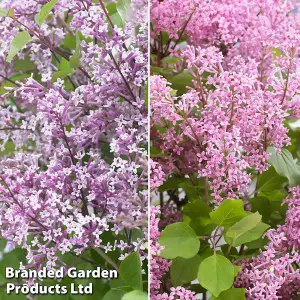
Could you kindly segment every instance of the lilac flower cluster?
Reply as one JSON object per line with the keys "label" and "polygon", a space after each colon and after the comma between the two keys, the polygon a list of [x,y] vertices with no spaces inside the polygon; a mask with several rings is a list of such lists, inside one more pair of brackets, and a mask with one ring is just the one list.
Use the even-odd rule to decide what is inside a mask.
{"label": "lilac flower cluster", "polygon": [[299,245],[300,217],[300,187],[291,189],[291,195],[285,201],[288,205],[287,215],[285,224],[278,227],[278,230],[270,229],[266,234],[269,240],[268,244],[258,257],[238,262],[243,268],[234,284],[238,287],[246,287],[249,299],[266,299],[275,300],[279,299],[290,300],[296,299],[296,295],[300,288],[300,271],[298,267],[300,262]]}
{"label": "lilac flower cluster", "polygon": [[[113,25],[102,5],[93,1],[60,0],[47,20],[39,29],[33,18],[45,1],[16,1],[2,1],[1,6],[6,9],[14,8],[14,18],[1,17],[0,70],[4,84],[14,72],[14,64],[5,64],[10,42],[19,30],[29,31],[33,39],[18,55],[18,59],[29,58],[34,65],[31,77],[18,81],[1,96],[0,119],[0,138],[2,151],[10,142],[15,149],[10,154],[0,157],[1,234],[14,246],[19,245],[27,250],[28,268],[33,267],[38,270],[45,265],[50,268],[67,267],[60,255],[67,253],[81,256],[92,247],[114,267],[119,268],[105,253],[117,250],[120,261],[133,251],[139,251],[142,259],[147,257],[144,246],[145,236],[132,241],[132,230],[147,231],[147,189],[148,183],[147,134],[147,110],[145,106],[145,83],[147,79],[147,8],[134,20],[126,22],[123,28]],[[55,60],[67,65],[71,54],[65,49],[64,40],[74,38],[76,31],[82,34],[80,66],[63,79],[54,77],[59,70]],[[109,232],[114,237],[112,241],[106,239]],[[136,29],[137,21],[141,25]]]}
{"label": "lilac flower cluster", "polygon": [[[193,85],[188,92],[179,97],[172,96],[172,91],[166,79],[154,75],[151,80],[152,93],[153,131],[159,126],[167,129],[162,133],[157,131],[153,139],[154,146],[159,146],[163,152],[168,153],[173,157],[172,169],[169,160],[159,159],[161,165],[153,161],[154,171],[152,187],[159,186],[166,175],[175,172],[191,173],[197,172],[200,177],[208,177],[216,201],[221,201],[224,197],[234,198],[247,191],[251,179],[247,169],[251,168],[260,172],[266,170],[268,166],[266,161],[269,157],[267,147],[272,146],[279,150],[285,145],[289,144],[287,131],[282,122],[287,116],[298,115],[297,99],[292,99],[297,93],[300,83],[300,78],[296,72],[296,68],[299,62],[297,48],[293,44],[281,48],[285,51],[285,57],[277,60],[270,66],[271,74],[266,80],[265,85],[260,82],[259,70],[255,61],[246,62],[240,57],[232,62],[233,67],[228,70],[223,68],[223,55],[214,47],[209,47],[204,49],[188,46],[183,50],[181,58],[185,61],[187,70],[193,77]],[[277,77],[276,73],[280,71],[292,74],[289,78]],[[178,126],[178,130],[174,131],[174,125]]]}
{"label": "lilac flower cluster", "polygon": [[220,49],[226,56],[228,61],[239,53],[245,58],[255,58],[257,61],[263,58],[270,62],[270,58],[265,51],[265,46],[288,40],[291,35],[297,34],[299,26],[299,17],[294,13],[299,5],[296,0],[289,0],[285,1],[271,0],[264,1],[254,0],[246,0],[236,1],[228,0],[220,1],[216,0],[208,1],[187,0],[179,1],[168,1],[152,0],[151,13],[151,19],[153,22],[153,29],[152,36],[154,39],[159,38],[160,32],[164,31],[168,33],[169,37],[176,41],[181,37],[182,30],[187,38],[190,45],[205,47],[214,45]]}

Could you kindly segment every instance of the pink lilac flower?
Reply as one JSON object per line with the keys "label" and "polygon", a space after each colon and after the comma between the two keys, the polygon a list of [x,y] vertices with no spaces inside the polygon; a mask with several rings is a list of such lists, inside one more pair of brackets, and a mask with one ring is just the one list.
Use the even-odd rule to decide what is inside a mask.
{"label": "pink lilac flower", "polygon": [[237,262],[244,268],[240,271],[235,283],[235,287],[242,287],[247,289],[247,299],[255,300],[262,299],[278,299],[291,300],[296,299],[300,289],[300,271],[296,266],[300,264],[299,245],[299,240],[300,224],[299,220],[300,208],[300,187],[290,189],[291,194],[284,200],[288,205],[287,215],[285,224],[278,227],[277,230],[271,228],[266,234],[269,240],[268,244],[258,257]]}
{"label": "pink lilac flower", "polygon": [[264,52],[268,43],[276,44],[280,41],[288,40],[287,33],[299,26],[299,17],[294,13],[299,4],[296,0],[279,1],[275,0],[260,1],[254,0],[246,0],[238,1],[226,0],[222,1],[216,0],[209,1],[187,0],[179,1],[175,0],[169,1],[151,0],[151,19],[153,23],[153,27],[152,38],[158,37],[161,31],[167,32],[170,38],[173,38],[174,42],[180,37],[180,33],[184,30],[186,36],[190,45],[205,47],[215,45],[228,57],[228,61],[238,54],[242,54],[244,58],[254,58],[259,60],[266,55]]}
{"label": "pink lilac flower", "polygon": [[[300,4],[296,0],[279,1],[275,0],[259,1],[255,0],[227,1],[199,1],[195,0],[169,1],[152,0],[151,13],[152,28],[151,37],[151,52],[158,60],[153,60],[160,74],[166,74],[167,78],[178,73],[192,75],[193,80],[186,88],[186,92],[173,90],[170,82],[161,76],[152,76],[150,84],[151,88],[151,129],[152,145],[162,151],[159,156],[153,158],[152,191],[156,190],[167,179],[174,176],[190,177],[197,173],[199,178],[204,178],[210,187],[209,194],[217,205],[225,198],[237,198],[248,199],[252,173],[259,174],[268,169],[269,147],[273,147],[279,152],[291,142],[283,122],[290,118],[299,117],[299,98],[300,78],[299,73],[300,19],[297,10]],[[300,289],[299,262],[299,202],[299,188],[295,188],[286,200],[289,206],[285,224],[266,232],[270,241],[260,255],[240,262],[243,267],[235,283],[235,287],[247,288],[247,299],[296,299]],[[164,57],[172,56],[177,62],[171,70]],[[167,293],[159,294],[160,299],[169,299]],[[171,289],[164,286],[159,292]]]}
{"label": "pink lilac flower", "polygon": [[[296,72],[296,67],[299,61],[294,54],[299,51],[292,45],[283,47],[285,53],[284,58],[278,58],[272,66],[273,70],[263,85],[259,79],[259,69],[254,61],[245,62],[241,57],[235,61],[236,67],[231,71],[223,70],[224,57],[215,47],[204,48],[188,46],[182,51],[182,58],[185,62],[187,70],[194,77],[193,86],[189,87],[188,92],[179,97],[173,96],[169,83],[163,78],[157,75],[151,78],[152,116],[153,146],[158,145],[161,149],[175,160],[177,168],[173,168],[174,172],[192,173],[197,172],[199,177],[207,177],[213,191],[212,195],[218,203],[224,197],[237,197],[247,191],[251,178],[247,171],[250,167],[260,173],[268,168],[267,160],[269,156],[267,148],[273,145],[279,152],[283,146],[290,144],[283,121],[288,115],[292,116],[297,114],[296,102],[292,99],[296,95],[300,85],[299,76]],[[275,75],[279,68],[283,72],[291,72],[288,81]],[[159,158],[162,171],[165,162]],[[156,129],[160,127],[165,128],[163,133]],[[175,132],[174,125],[179,126]],[[157,170],[161,167],[155,166]]]}

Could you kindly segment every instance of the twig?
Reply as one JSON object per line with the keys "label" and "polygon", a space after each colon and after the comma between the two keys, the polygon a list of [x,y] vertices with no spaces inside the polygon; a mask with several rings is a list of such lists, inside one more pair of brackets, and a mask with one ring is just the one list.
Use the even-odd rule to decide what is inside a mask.
{"label": "twig", "polygon": [[[70,76],[68,75],[67,77],[71,83],[74,89],[78,88],[77,87],[73,81],[72,80]],[[59,64],[60,62],[60,61],[56,54],[54,52],[53,54],[54,58],[56,59]]]}
{"label": "twig", "polygon": [[27,131],[31,131],[33,130],[23,128],[11,127],[2,127],[4,128],[0,128],[0,131],[11,130],[16,130]]}
{"label": "twig", "polygon": [[99,248],[92,248],[107,262],[118,272],[119,272],[119,268],[115,262],[107,255]]}
{"label": "twig", "polygon": [[112,28],[114,28],[114,25],[110,17],[104,4],[102,0],[99,0],[99,3],[103,11],[106,16],[106,17]]}
{"label": "twig", "polygon": [[204,185],[205,193],[204,191],[205,195],[205,201],[208,205],[209,202],[209,198],[208,200],[209,195],[208,188],[208,179],[207,175],[204,179]]}
{"label": "twig", "polygon": [[229,254],[231,250],[232,246],[231,244],[230,244],[226,252],[225,256],[227,257]]}
{"label": "twig", "polygon": [[195,8],[189,17],[187,21],[183,27],[181,32],[177,40],[173,46],[172,45],[172,50],[174,50],[177,45],[182,37],[186,28],[188,24],[192,18],[193,15],[195,11]]}
{"label": "twig", "polygon": [[13,84],[19,87],[22,86],[20,84],[8,78],[7,77],[0,74],[0,78],[1,77],[7,81],[8,81]]}
{"label": "twig", "polygon": [[[128,82],[123,74],[121,70],[112,53],[110,52],[109,51],[109,55],[114,63],[115,66],[125,84],[127,89],[131,95],[134,101],[136,101],[136,98]],[[125,101],[130,102],[128,103],[133,104],[128,100]]]}
{"label": "twig", "polygon": [[242,255],[244,250],[245,246],[246,245],[242,244],[239,251],[239,255]]}
{"label": "twig", "polygon": [[292,50],[292,58],[291,56],[287,72],[287,77],[285,86],[284,91],[283,97],[281,101],[281,105],[282,105],[285,99],[288,88],[289,80],[290,73],[293,61],[294,55],[294,50]]}
{"label": "twig", "polygon": [[[69,144],[68,139],[66,135],[64,126],[63,125],[60,121],[63,133],[64,139],[65,142],[69,153],[71,161],[74,166],[76,166],[75,160]],[[82,209],[83,213],[84,216],[88,215],[87,201],[86,200],[83,193],[82,189],[80,189],[81,200],[82,200],[83,205]]]}

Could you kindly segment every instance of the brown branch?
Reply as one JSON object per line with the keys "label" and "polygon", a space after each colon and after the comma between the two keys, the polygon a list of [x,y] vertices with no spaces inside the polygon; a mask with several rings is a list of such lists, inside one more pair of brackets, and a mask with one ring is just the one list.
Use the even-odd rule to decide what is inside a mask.
{"label": "brown branch", "polygon": [[13,84],[19,87],[22,86],[20,84],[12,80],[7,77],[0,74],[0,78],[1,77],[7,81],[8,81]]}
{"label": "brown branch", "polygon": [[[110,52],[109,51],[109,56],[110,56],[117,70],[122,78],[122,79],[125,84],[127,89],[131,95],[134,101],[136,101],[136,98],[128,82],[123,74],[121,70],[112,53]],[[126,99],[125,100],[131,104],[133,103]]]}
{"label": "brown branch", "polygon": [[27,131],[31,131],[33,130],[23,128],[11,127],[2,127],[4,128],[0,128],[0,131],[11,130],[18,130]]}
{"label": "brown branch", "polygon": [[117,264],[107,255],[99,248],[92,248],[107,262],[118,272],[119,272],[119,268]]}
{"label": "brown branch", "polygon": [[114,25],[110,17],[104,4],[102,0],[99,0],[99,3],[103,11],[106,16],[106,17],[112,28],[113,30],[114,26]]}
{"label": "brown branch", "polygon": [[[74,166],[76,165],[74,157],[69,144],[68,139],[66,135],[64,127],[62,123],[60,121],[64,137],[64,140],[66,144],[70,157],[71,161]],[[86,200],[83,193],[82,189],[80,189],[80,193],[81,197],[80,197],[82,201],[83,205],[82,210],[83,210],[83,214],[84,216],[88,215],[87,201]]]}

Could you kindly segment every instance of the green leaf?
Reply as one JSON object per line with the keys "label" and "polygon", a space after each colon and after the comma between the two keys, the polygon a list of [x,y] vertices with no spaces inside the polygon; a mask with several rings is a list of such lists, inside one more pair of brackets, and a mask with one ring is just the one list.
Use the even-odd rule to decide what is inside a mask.
{"label": "green leaf", "polygon": [[70,66],[69,61],[64,58],[62,58],[59,65],[59,70],[64,71],[62,70],[71,69]]}
{"label": "green leaf", "polygon": [[198,255],[200,256],[201,260],[201,262],[205,260],[207,258],[213,255],[214,253],[213,249],[211,248],[209,244],[207,244],[203,247],[201,247],[201,248]]}
{"label": "green leaf", "polygon": [[165,157],[169,155],[167,153],[163,153],[161,149],[162,148],[156,147],[151,146],[150,149],[150,153],[151,157]]}
{"label": "green leaf", "polygon": [[179,183],[178,187],[183,189],[185,191],[186,195],[189,200],[189,201],[193,201],[196,199],[200,200],[199,195],[199,188],[201,187],[197,186],[193,185],[193,184],[189,178],[186,178],[186,180],[180,183]]}
{"label": "green leaf", "polygon": [[273,57],[276,59],[277,58],[281,56],[282,54],[281,50],[277,48],[272,48]]}
{"label": "green leaf", "polygon": [[121,262],[120,266],[120,270],[119,270],[121,278],[122,279],[131,287],[134,289],[138,290],[142,290],[143,288],[142,284],[141,263],[139,255],[136,251],[128,256]]}
{"label": "green leaf", "polygon": [[250,242],[245,243],[245,246],[246,244],[248,250],[250,250],[263,249],[266,244],[267,246],[268,242],[268,238],[266,237],[263,238],[261,237],[257,239]]}
{"label": "green leaf", "polygon": [[216,225],[212,223],[211,219],[210,218],[202,217],[194,219],[189,220],[188,217],[185,217],[184,220],[195,232],[198,236],[201,236],[210,235],[212,232],[216,227]]}
{"label": "green leaf", "polygon": [[73,73],[74,71],[74,69],[67,69],[63,71],[58,71],[53,74],[51,81],[53,83],[59,78],[63,79],[64,78]]}
{"label": "green leaf", "polygon": [[218,297],[213,296],[208,300],[246,300],[245,291],[245,289],[241,288],[233,288],[235,289],[230,289],[222,292]]}
{"label": "green leaf", "polygon": [[76,68],[80,66],[81,51],[80,40],[79,32],[77,30],[76,35],[76,48],[74,53],[71,57],[69,63],[70,67],[72,68]]}
{"label": "green leaf", "polygon": [[206,293],[207,292],[205,288],[204,288],[199,284],[194,284],[196,283],[189,285],[189,290],[195,292],[195,294],[197,294]]}
{"label": "green leaf", "polygon": [[159,192],[163,192],[169,190],[171,190],[179,188],[179,184],[187,180],[186,178],[177,176],[172,176],[174,177],[170,177],[164,182],[165,183],[158,188]]}
{"label": "green leaf", "polygon": [[119,278],[115,279],[109,280],[109,284],[111,288],[116,288],[123,287],[127,286],[126,282],[123,280]]}
{"label": "green leaf", "polygon": [[225,236],[225,241],[229,244],[230,244],[234,247],[236,247],[245,243],[247,243],[259,239],[263,234],[270,226],[262,222],[259,222],[255,227],[244,233],[234,240]]}
{"label": "green leaf", "polygon": [[19,248],[15,248],[15,249],[8,253],[6,253],[4,254],[2,259],[0,262],[0,275],[1,273],[4,277],[5,275],[5,271],[7,267],[11,267],[15,269],[19,269],[20,265],[20,262],[25,263],[26,259],[26,250]]}
{"label": "green leaf", "polygon": [[116,3],[112,2],[111,2],[107,4],[106,7],[108,14],[111,15],[115,14],[117,11],[116,7]]}
{"label": "green leaf", "polygon": [[286,194],[283,189],[283,185],[288,182],[288,181],[287,177],[278,175],[275,169],[271,166],[269,169],[258,176],[258,180],[257,184],[258,188],[257,191],[259,194],[259,196],[266,197],[272,201],[272,200],[276,201],[280,201],[284,199],[286,195]]}
{"label": "green leaf", "polygon": [[40,12],[35,15],[35,20],[38,25],[41,26],[42,24],[50,13],[59,0],[51,0],[51,1],[42,6]]}
{"label": "green leaf", "polygon": [[128,10],[130,6],[131,1],[129,0],[119,0],[117,3],[116,7],[117,11],[121,18],[124,24],[127,19]]}
{"label": "green leaf", "polygon": [[278,153],[275,148],[271,147],[268,150],[269,153],[271,153],[271,157],[268,159],[268,163],[269,163],[274,167],[276,171],[279,175],[287,177],[289,181],[289,185],[290,187],[294,187],[298,185],[300,185],[300,168],[296,163],[293,158],[292,154],[286,149],[282,149],[281,153]]}
{"label": "green leaf", "polygon": [[10,155],[14,153],[15,149],[15,147],[14,143],[10,140],[8,141],[7,141],[4,147],[4,151],[0,151],[0,156]]}
{"label": "green leaf", "polygon": [[169,259],[173,259],[177,257],[190,258],[194,256],[198,253],[200,246],[200,242],[197,236],[191,227],[184,223],[180,222],[174,223],[169,225],[165,228],[160,236],[159,240],[159,244],[164,248],[161,252],[161,257]]}
{"label": "green leaf", "polygon": [[138,290],[135,290],[125,294],[122,298],[122,300],[147,300],[148,298],[147,294],[143,292]]}
{"label": "green leaf", "polygon": [[286,128],[287,126],[288,132],[288,137],[290,138],[291,142],[291,143],[287,148],[291,153],[293,156],[294,157],[300,157],[300,129],[299,127],[294,125],[294,122],[290,121],[285,121],[284,124]]}
{"label": "green leaf", "polygon": [[15,18],[14,9],[15,8],[12,8],[8,10],[7,16],[13,18]]}
{"label": "green leaf", "polygon": [[168,77],[168,81],[172,84],[172,88],[176,90],[177,90],[178,94],[181,95],[185,93],[187,89],[187,86],[191,87],[192,85],[193,76],[187,71],[183,71],[183,72],[169,78]]}
{"label": "green leaf", "polygon": [[244,204],[242,200],[232,200],[228,199],[228,200],[223,201],[221,205],[214,211],[210,213],[210,217],[214,223],[218,224],[220,226],[231,226],[233,225],[244,217],[246,216],[246,212],[244,210]]}
{"label": "green leaf", "polygon": [[[164,77],[168,77],[169,80],[169,77],[170,79],[169,70],[167,70],[164,68],[151,66],[151,73],[154,75],[163,75]],[[171,91],[171,95],[174,96],[174,93],[173,95]],[[151,99],[153,98],[151,97],[150,97]]]}
{"label": "green leaf", "polygon": [[5,248],[7,244],[7,240],[4,238],[0,237],[0,251],[2,252]]}
{"label": "green leaf", "polygon": [[141,229],[135,228],[132,231],[132,235],[131,240],[133,241],[137,241],[139,239],[143,239],[145,236],[145,234]]}
{"label": "green leaf", "polygon": [[[190,227],[194,230],[197,235],[204,235],[209,234],[214,230],[216,226],[212,221],[209,215],[211,211],[211,210],[207,204],[202,201],[198,200],[196,200],[192,202],[185,205],[183,210],[184,216],[184,221],[189,224]],[[189,217],[190,219],[186,218]]]}
{"label": "green leaf", "polygon": [[253,212],[259,212],[262,216],[262,220],[267,223],[272,212],[271,208],[272,210],[271,204],[269,199],[265,197],[253,197],[255,198],[251,198],[249,201],[251,204],[252,209],[250,210]]}
{"label": "green leaf", "polygon": [[110,18],[113,24],[118,27],[122,28],[123,26],[123,22],[121,17],[118,12],[110,16]]}
{"label": "green leaf", "polygon": [[126,291],[123,289],[119,289],[119,288],[117,289],[112,289],[106,293],[103,299],[104,300],[121,300],[124,295],[126,294]]}
{"label": "green leaf", "polygon": [[22,71],[27,72],[25,71],[30,71],[36,68],[36,66],[34,62],[29,59],[31,58],[27,56],[23,59],[16,58],[14,62],[13,67],[14,71]]}
{"label": "green leaf", "polygon": [[1,9],[0,10],[0,17],[4,17],[8,15],[8,11]]}
{"label": "green leaf", "polygon": [[192,219],[202,217],[209,218],[209,215],[211,211],[210,207],[205,203],[202,201],[200,201],[196,200],[196,201],[189,203],[184,206],[184,211],[183,209],[184,214],[192,218]]}
{"label": "green leaf", "polygon": [[31,37],[29,33],[25,31],[24,32],[20,32],[16,35],[12,41],[10,46],[10,50],[7,58],[6,61],[10,63],[17,53],[25,47],[25,45],[31,41]]}
{"label": "green leaf", "polygon": [[[6,277],[1,274],[0,275],[0,284],[1,286],[6,284],[8,280]],[[0,299],[2,299],[1,297]]]}
{"label": "green leaf", "polygon": [[234,268],[232,264],[228,259],[223,256],[216,254],[205,259],[200,265],[198,273],[198,279],[201,285],[208,290],[215,296],[219,296],[221,292],[230,288],[234,281]]}
{"label": "green leaf", "polygon": [[[18,82],[20,83],[23,79],[31,77],[30,76],[29,74],[25,74],[15,73],[15,74],[9,77],[9,79],[14,80],[12,81]],[[11,83],[11,86],[15,86],[15,85]]]}
{"label": "green leaf", "polygon": [[27,300],[27,297],[25,295],[21,294],[17,294],[14,292],[8,295],[4,289],[1,289],[0,292],[0,299],[3,300]]}
{"label": "green leaf", "polygon": [[234,265],[234,276],[236,277],[238,274],[242,269],[242,267],[237,265]]}
{"label": "green leaf", "polygon": [[202,260],[200,256],[198,255],[188,259],[180,258],[181,257],[175,258],[172,262],[172,264],[170,270],[171,279],[174,286],[181,286],[186,283],[190,283],[192,281],[197,278],[197,274],[198,272],[199,266]]}
{"label": "green leaf", "polygon": [[76,37],[72,36],[74,35],[68,34],[67,34],[64,39],[63,44],[65,48],[70,49],[75,49],[76,47]]}
{"label": "green leaf", "polygon": [[234,245],[239,242],[239,241],[244,239],[244,234],[248,232],[256,226],[261,220],[261,216],[259,213],[255,213],[245,217],[241,220],[228,229],[228,230],[225,235],[225,241],[226,239],[231,241],[232,245]]}
{"label": "green leaf", "polygon": [[226,253],[227,254],[228,252],[228,256],[231,257],[234,255],[238,255],[238,253],[237,249],[228,244],[224,244],[220,246],[222,253]]}
{"label": "green leaf", "polygon": [[[165,44],[170,40],[169,35],[167,32],[163,31],[161,31],[162,41],[163,44]],[[164,57],[163,61],[166,61],[167,59],[173,59],[173,57],[171,58],[169,56],[165,58]],[[175,57],[174,59],[176,59]]]}
{"label": "green leaf", "polygon": [[7,244],[7,240],[1,237],[0,240],[0,251],[2,252],[5,248]]}

